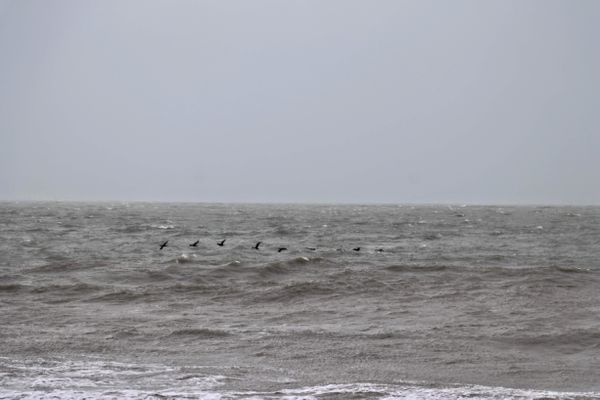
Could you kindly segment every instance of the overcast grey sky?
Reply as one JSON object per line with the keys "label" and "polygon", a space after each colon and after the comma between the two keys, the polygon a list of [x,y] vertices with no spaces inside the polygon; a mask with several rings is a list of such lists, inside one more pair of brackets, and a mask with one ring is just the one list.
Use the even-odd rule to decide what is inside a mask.
{"label": "overcast grey sky", "polygon": [[213,201],[234,202],[315,202],[600,204],[600,1],[505,1],[366,1],[335,0],[277,1],[128,1],[0,0],[0,199]]}

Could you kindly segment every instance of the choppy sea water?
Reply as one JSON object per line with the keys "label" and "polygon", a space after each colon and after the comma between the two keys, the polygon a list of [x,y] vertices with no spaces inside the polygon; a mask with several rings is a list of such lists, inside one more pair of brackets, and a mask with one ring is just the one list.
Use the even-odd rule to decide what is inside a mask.
{"label": "choppy sea water", "polygon": [[[125,398],[140,399],[189,398],[230,399],[600,399],[600,207],[336,206],[107,203],[0,203],[0,399],[76,398],[99,399]],[[159,245],[168,239],[168,246],[159,251]],[[264,242],[258,250],[251,248],[259,241]],[[223,248],[215,244],[226,238]]]}

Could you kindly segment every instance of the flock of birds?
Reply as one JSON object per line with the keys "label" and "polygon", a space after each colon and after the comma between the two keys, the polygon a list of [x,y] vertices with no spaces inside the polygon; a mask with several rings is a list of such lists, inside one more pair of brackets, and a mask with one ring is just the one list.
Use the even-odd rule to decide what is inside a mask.
{"label": "flock of birds", "polygon": [[[169,239],[160,244],[160,250],[162,250],[168,246]],[[260,245],[264,242],[259,241],[251,248],[255,250],[259,250]],[[215,242],[219,247],[223,247],[225,245],[226,239],[224,239],[219,242]],[[278,254],[289,249],[287,247],[279,247],[277,250]],[[194,242],[189,244],[189,247],[197,247],[199,243],[199,239]],[[316,251],[317,249],[313,247],[308,247],[305,249],[312,251]],[[356,247],[351,250],[358,252],[361,250],[361,247]],[[383,252],[385,249],[379,248],[374,251],[379,252]],[[338,251],[342,251],[342,249],[337,249]]]}

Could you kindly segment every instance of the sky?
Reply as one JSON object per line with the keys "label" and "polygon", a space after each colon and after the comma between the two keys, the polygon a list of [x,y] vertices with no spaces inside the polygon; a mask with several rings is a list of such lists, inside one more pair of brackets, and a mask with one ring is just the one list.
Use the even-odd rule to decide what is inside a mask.
{"label": "sky", "polygon": [[0,200],[85,200],[312,203],[600,204],[600,0],[505,0],[413,0],[193,1],[111,0],[0,0]]}

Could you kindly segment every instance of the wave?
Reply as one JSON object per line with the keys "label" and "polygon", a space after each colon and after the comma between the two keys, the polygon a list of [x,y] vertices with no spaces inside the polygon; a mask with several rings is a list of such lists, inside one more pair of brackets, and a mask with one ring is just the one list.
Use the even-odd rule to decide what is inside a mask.
{"label": "wave", "polygon": [[359,274],[342,272],[342,273],[331,275],[325,280],[305,280],[283,284],[273,285],[267,289],[261,291],[252,299],[257,302],[281,302],[312,297],[337,297],[390,289],[388,283],[381,280]]}
{"label": "wave", "polygon": [[28,268],[28,272],[41,273],[67,272],[85,269],[100,267],[106,265],[101,261],[92,262],[86,261],[80,261],[61,255],[53,254],[48,256],[43,260],[37,260]]}
{"label": "wave", "polygon": [[190,336],[194,338],[201,339],[221,338],[231,336],[231,333],[226,331],[217,329],[199,328],[187,328],[183,329],[179,329],[172,332],[167,337],[185,337]]}
{"label": "wave", "polygon": [[[575,266],[545,266],[527,265],[523,266],[507,265],[474,266],[466,265],[451,265],[443,264],[439,265],[411,264],[384,265],[383,269],[392,272],[434,272],[449,271],[458,273],[473,274],[491,274],[503,276],[530,277],[545,277],[559,279],[566,274],[588,274],[597,275],[597,270],[591,268]],[[493,255],[486,258],[492,261],[502,260],[502,256],[497,255]]]}
{"label": "wave", "polygon": [[319,257],[311,258],[303,256],[301,257],[297,257],[293,259],[286,261],[287,264],[294,266],[298,265],[311,264],[321,264],[325,262],[330,262],[324,258]]}
{"label": "wave", "polygon": [[295,227],[275,226],[277,227],[272,228],[271,232],[273,235],[280,236],[287,236],[301,233],[300,231],[295,229]]}
{"label": "wave", "polygon": [[200,258],[195,254],[191,254],[183,253],[176,258],[175,261],[180,264],[191,263],[198,263],[200,262]]}
{"label": "wave", "polygon": [[258,266],[257,270],[261,276],[283,274],[287,273],[294,272],[296,267],[303,264],[309,263],[311,259],[305,258],[298,258],[296,259],[279,262],[275,262],[264,265]]}
{"label": "wave", "polygon": [[148,298],[156,294],[150,293],[144,291],[140,291],[125,289],[119,290],[108,293],[101,294],[101,295],[92,297],[87,299],[88,302],[110,302],[123,303],[141,299],[149,300]]}
{"label": "wave", "polygon": [[170,280],[174,278],[174,275],[169,272],[171,271],[165,270],[146,270],[145,273],[145,277],[143,277],[151,282],[161,282]]}
{"label": "wave", "polygon": [[131,225],[121,226],[113,228],[117,232],[130,234],[135,233],[140,233],[146,231],[147,231],[147,225],[141,224],[133,224]]}
{"label": "wave", "polygon": [[168,230],[175,229],[176,227],[175,225],[171,224],[150,224],[152,225],[148,225],[152,228],[164,230]]}
{"label": "wave", "polygon": [[579,267],[557,266],[551,267],[551,268],[558,272],[569,274],[586,274],[594,272],[592,269],[583,267]]}
{"label": "wave", "polygon": [[[166,299],[170,299],[174,302],[179,297],[191,294],[213,295],[222,291],[236,295],[239,291],[235,288],[231,286],[229,282],[225,282],[219,279],[208,279],[202,276],[182,277],[173,277],[167,274],[153,273],[151,278],[155,283],[150,284],[108,289],[107,287],[102,287],[102,293],[98,293],[99,289],[93,292],[94,296],[81,296],[83,302],[98,302],[121,303],[140,301],[147,302],[162,302]],[[93,291],[86,291],[81,294],[89,294]]]}
{"label": "wave", "polygon": [[497,342],[510,345],[511,347],[516,346],[523,347],[530,351],[533,347],[542,347],[567,354],[571,354],[581,352],[597,351],[600,347],[600,330],[596,329],[575,329],[566,333],[539,333],[534,335],[510,336],[504,335],[496,340]]}
{"label": "wave", "polygon": [[428,233],[423,236],[423,239],[428,241],[439,240],[443,238],[443,235],[439,233]]}
{"label": "wave", "polygon": [[180,398],[214,398],[212,390],[222,384],[224,376],[211,373],[211,368],[199,366],[175,367],[171,365],[126,363],[98,360],[87,360],[81,361],[40,359],[30,360],[13,360],[0,356],[0,368],[12,372],[3,376],[0,400],[17,399],[48,399],[46,398],[105,400],[117,398],[135,400],[139,399]]}
{"label": "wave", "polygon": [[313,258],[303,257],[298,257],[283,261],[278,261],[264,264],[252,265],[242,261],[235,260],[219,266],[205,270],[208,276],[222,279],[241,275],[248,276],[256,275],[262,280],[269,277],[273,277],[279,275],[290,274],[305,271],[305,268],[314,266],[321,267],[333,264],[332,262],[324,258],[318,257]]}
{"label": "wave", "polygon": [[451,267],[444,265],[392,265],[384,267],[385,270],[392,272],[437,272],[449,270]]}
{"label": "wave", "polygon": [[[201,263],[199,259],[192,257],[178,260],[179,266],[170,264],[167,268],[145,269],[134,269],[115,275],[107,269],[100,281],[94,280],[95,276],[90,276],[87,283],[65,278],[49,283],[25,284],[19,280],[0,284],[0,293],[20,295],[29,293],[39,295],[38,300],[51,302],[80,300],[86,302],[95,302],[164,301],[173,295],[180,299],[187,294],[215,296],[219,299],[235,296],[258,302],[283,302],[305,298],[346,296],[367,293],[405,293],[417,289],[426,289],[431,285],[447,284],[448,290],[439,292],[442,297],[469,294],[464,292],[465,288],[489,290],[502,289],[519,296],[538,294],[557,289],[572,290],[586,286],[600,279],[598,272],[592,269],[574,266],[552,266],[548,267],[526,266],[493,266],[483,267],[471,266],[412,264],[342,266],[326,258],[295,257],[287,260],[255,265],[244,264],[236,260],[219,266],[183,266]],[[493,287],[486,286],[486,282],[493,283]],[[106,282],[116,282],[112,286]]]}
{"label": "wave", "polygon": [[62,295],[73,295],[86,294],[96,292],[101,290],[104,288],[101,286],[80,282],[68,284],[53,284],[41,286],[35,286],[30,288],[30,292],[38,294],[54,293],[58,293]]}
{"label": "wave", "polygon": [[115,330],[113,330],[111,336],[110,334],[110,338],[115,339],[123,339],[131,337],[138,337],[143,335],[144,334],[137,329],[133,327],[127,327],[125,328],[119,328]]}
{"label": "wave", "polygon": [[573,393],[538,390],[515,389],[474,385],[440,385],[408,382],[398,384],[354,383],[330,384],[297,388],[282,389],[276,392],[252,392],[257,397],[272,398],[273,395],[282,395],[286,398],[298,399],[305,398],[380,398],[389,400],[412,399],[435,400],[457,400],[470,398],[484,400],[492,399],[521,400],[575,400],[597,399],[600,393],[590,392],[577,392]]}
{"label": "wave", "polygon": [[337,294],[335,285],[327,283],[314,281],[310,282],[297,282],[281,286],[277,286],[260,293],[254,300],[257,302],[277,302],[294,300],[300,297],[327,296]]}
{"label": "wave", "polygon": [[382,340],[395,339],[401,339],[414,338],[409,333],[400,331],[386,331],[370,333],[360,332],[359,333],[330,331],[321,329],[287,329],[283,330],[272,330],[267,332],[272,336],[285,336],[297,339],[302,338],[312,338],[321,339],[326,338],[343,340],[368,339]]}
{"label": "wave", "polygon": [[0,284],[0,292],[9,293],[14,293],[27,289],[27,286],[19,284],[14,283],[12,284]]}
{"label": "wave", "polygon": [[195,293],[200,292],[207,293],[226,288],[226,285],[220,285],[201,283],[192,283],[194,284],[186,283],[178,283],[163,289],[170,293]]}
{"label": "wave", "polygon": [[[136,368],[135,374],[143,385],[128,386],[127,371],[112,367],[94,366],[88,368],[91,373],[97,371],[104,380],[111,371],[117,378],[117,386],[112,388],[96,387],[96,379],[87,372],[76,374],[80,371],[72,367],[66,372],[52,371],[46,376],[43,387],[37,387],[40,383],[29,378],[24,379],[24,383],[39,383],[20,390],[13,389],[17,386],[21,386],[21,382],[10,379],[11,389],[0,389],[0,400],[17,399],[28,400],[46,398],[105,400],[117,398],[125,398],[131,400],[158,398],[248,399],[288,399],[292,400],[307,399],[380,399],[393,400],[410,399],[433,400],[457,400],[466,399],[489,400],[591,400],[600,398],[600,392],[560,392],[556,391],[455,384],[442,385],[419,382],[401,382],[393,384],[361,382],[353,383],[337,383],[308,386],[292,387],[288,384],[281,388],[273,388],[268,391],[244,390],[233,390],[220,387],[227,377],[222,375],[206,375],[201,369],[187,373],[180,368]],[[161,385],[152,385],[152,379],[160,381]]]}

